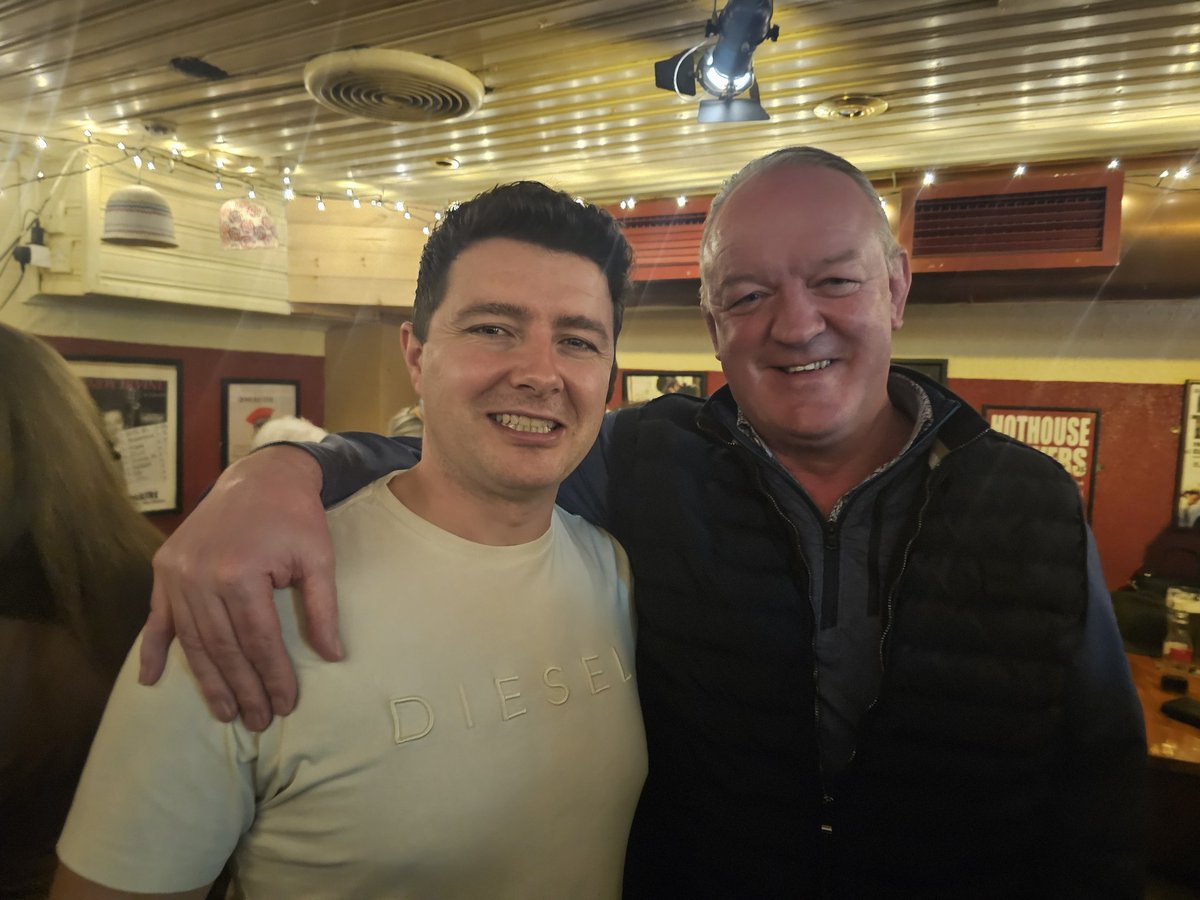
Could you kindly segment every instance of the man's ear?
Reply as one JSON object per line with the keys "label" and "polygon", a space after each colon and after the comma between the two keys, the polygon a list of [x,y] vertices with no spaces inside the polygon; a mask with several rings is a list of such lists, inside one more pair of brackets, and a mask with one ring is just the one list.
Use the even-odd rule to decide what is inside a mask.
{"label": "man's ear", "polygon": [[707,304],[701,301],[701,309],[705,323],[708,330],[715,357],[720,361],[721,355],[717,326],[715,319]]}
{"label": "man's ear", "polygon": [[401,326],[400,339],[401,349],[414,391],[419,395],[421,394],[421,381],[423,344],[413,331],[412,323],[404,322]]}
{"label": "man's ear", "polygon": [[911,286],[912,277],[909,256],[906,250],[901,249],[895,258],[893,265],[889,267],[889,280],[892,330],[899,330],[903,324],[903,316],[907,299]]}

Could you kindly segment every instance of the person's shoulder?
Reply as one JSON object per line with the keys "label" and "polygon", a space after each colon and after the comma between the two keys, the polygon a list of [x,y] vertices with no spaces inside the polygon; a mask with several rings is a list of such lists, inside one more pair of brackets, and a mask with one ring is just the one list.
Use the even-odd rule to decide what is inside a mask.
{"label": "person's shoulder", "polygon": [[619,557],[624,557],[624,551],[620,544],[609,532],[579,516],[569,512],[558,506],[554,507],[554,526],[556,530],[556,539],[568,541],[582,552],[611,564]]}
{"label": "person's shoulder", "polygon": [[390,495],[388,483],[399,470],[394,470],[366,485],[344,499],[326,509],[326,517],[331,527],[338,522],[366,515],[386,504]]}

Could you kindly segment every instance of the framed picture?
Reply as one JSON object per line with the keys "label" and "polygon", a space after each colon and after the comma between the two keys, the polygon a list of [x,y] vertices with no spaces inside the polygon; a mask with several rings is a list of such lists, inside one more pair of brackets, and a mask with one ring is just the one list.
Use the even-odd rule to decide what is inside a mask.
{"label": "framed picture", "polygon": [[222,411],[221,464],[223,468],[249,453],[253,439],[259,428],[272,418],[299,415],[300,393],[299,382],[294,380],[263,380],[234,378],[222,380]]}
{"label": "framed picture", "polygon": [[1200,381],[1187,381],[1184,387],[1178,466],[1175,497],[1176,506],[1173,512],[1173,523],[1177,528],[1200,529]]}
{"label": "framed picture", "polygon": [[1045,453],[1059,462],[1075,480],[1083,497],[1087,518],[1091,520],[1094,491],[1094,480],[1100,421],[1100,411],[1095,409],[997,406],[984,404],[982,414],[992,429],[1021,441]]}
{"label": "framed picture", "polygon": [[143,513],[172,513],[181,511],[181,366],[178,361],[81,357],[69,357],[68,362],[73,371],[83,380],[101,412],[108,436],[119,459],[131,500]]}
{"label": "framed picture", "polygon": [[627,405],[643,403],[662,395],[670,393],[684,393],[699,397],[706,396],[706,375],[702,372],[648,371],[631,371],[623,373],[622,388],[623,402]]}
{"label": "framed picture", "polygon": [[948,360],[944,359],[893,359],[892,363],[914,370],[942,384],[947,384]]}

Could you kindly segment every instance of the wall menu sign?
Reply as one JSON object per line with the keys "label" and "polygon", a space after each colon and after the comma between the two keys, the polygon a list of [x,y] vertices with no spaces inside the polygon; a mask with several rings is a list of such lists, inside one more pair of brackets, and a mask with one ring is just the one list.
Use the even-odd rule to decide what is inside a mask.
{"label": "wall menu sign", "polygon": [[984,405],[982,412],[989,425],[996,431],[1017,439],[1046,454],[1060,463],[1075,480],[1080,490],[1088,519],[1091,520],[1100,413],[1095,409],[1027,407]]}
{"label": "wall menu sign", "polygon": [[84,383],[101,413],[106,434],[120,465],[131,501],[143,513],[177,512],[181,510],[181,467],[180,362],[173,360],[148,360],[129,358],[71,357],[67,363]]}

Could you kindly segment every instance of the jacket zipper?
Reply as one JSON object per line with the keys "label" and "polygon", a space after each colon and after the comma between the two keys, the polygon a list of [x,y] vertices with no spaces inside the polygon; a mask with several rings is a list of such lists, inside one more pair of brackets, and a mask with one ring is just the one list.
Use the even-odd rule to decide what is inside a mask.
{"label": "jacket zipper", "polygon": [[[986,429],[959,446],[948,450],[931,473],[925,485],[925,495],[918,513],[916,526],[905,546],[900,567],[888,590],[884,612],[885,618],[879,644],[880,687],[864,712],[863,719],[874,709],[878,702],[886,668],[886,660],[885,651],[892,624],[896,595],[908,565],[912,548],[923,527],[925,514],[931,502],[934,491],[936,471],[951,455],[969,446],[986,434],[991,429]],[[857,743],[852,751],[847,766],[856,759],[858,747]]]}

